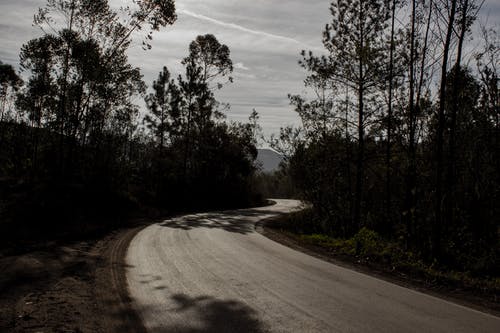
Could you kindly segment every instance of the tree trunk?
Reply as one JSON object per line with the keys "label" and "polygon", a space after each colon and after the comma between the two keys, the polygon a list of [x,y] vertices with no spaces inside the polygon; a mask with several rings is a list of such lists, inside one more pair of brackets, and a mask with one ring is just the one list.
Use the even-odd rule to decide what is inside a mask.
{"label": "tree trunk", "polygon": [[[352,220],[353,216],[353,210],[352,201],[353,197],[352,178],[351,162],[352,160],[351,141],[351,137],[349,131],[349,87],[346,90],[346,101],[345,120],[346,150],[346,159],[348,190],[348,211],[346,215]],[[344,224],[343,236],[346,237],[349,233],[349,226]]]}
{"label": "tree trunk", "polygon": [[[362,190],[363,192],[364,164],[364,96],[364,84],[362,80],[360,80],[358,90],[358,144],[357,163],[356,186],[355,207],[354,222],[354,226],[355,230],[361,227],[361,217],[362,213],[361,210],[361,206],[363,195]],[[360,78],[364,77],[363,76],[363,62],[360,56]]]}
{"label": "tree trunk", "polygon": [[408,158],[408,163],[406,193],[405,214],[404,219],[406,222],[406,244],[408,250],[411,247],[413,238],[413,230],[415,222],[414,215],[415,211],[416,177],[416,126],[415,103],[415,32],[416,10],[416,0],[412,0],[411,29],[410,43],[409,86],[409,135]]}
{"label": "tree trunk", "polygon": [[441,256],[441,240],[443,224],[442,214],[443,192],[442,179],[443,181],[443,167],[444,161],[443,156],[444,134],[446,117],[444,113],[446,100],[446,90],[448,63],[448,59],[456,11],[457,0],[451,0],[451,7],[443,53],[443,60],[441,70],[440,99],[438,114],[437,145],[436,185],[435,212],[435,221],[433,231],[433,243],[432,247],[433,256],[439,259]]}
{"label": "tree trunk", "polygon": [[420,73],[417,90],[416,97],[416,101],[417,111],[420,111],[421,95],[424,81],[425,67],[426,60],[427,56],[428,46],[429,35],[431,23],[432,16],[433,0],[430,0],[429,5],[429,11],[427,19],[425,36],[422,51],[422,56],[420,66]]}
{"label": "tree trunk", "polygon": [[[354,213],[354,227],[356,231],[361,227],[362,213],[363,188],[364,170],[364,115],[364,94],[365,90],[364,81],[364,39],[364,33],[363,20],[360,18],[360,46],[358,64],[359,68],[358,87],[358,141],[357,164],[356,185],[356,189]],[[359,13],[360,17],[364,14],[361,7]]]}
{"label": "tree trunk", "polygon": [[467,12],[469,4],[468,0],[464,0],[460,25],[460,30],[457,48],[457,58],[454,67],[454,79],[452,85],[452,98],[450,120],[449,147],[449,152],[447,164],[447,168],[446,187],[447,195],[445,208],[446,212],[446,218],[449,224],[454,220],[454,211],[453,206],[455,195],[456,156],[456,131],[458,111],[459,85],[462,71],[461,66],[462,50],[467,27]]}
{"label": "tree trunk", "polygon": [[396,0],[392,0],[391,17],[391,32],[389,64],[389,98],[388,103],[387,126],[387,134],[386,157],[386,220],[384,228],[385,233],[390,234],[392,227],[392,220],[391,218],[392,214],[392,197],[391,182],[392,166],[391,162],[392,154],[392,122],[393,112],[392,108],[393,104],[393,82],[394,60],[394,43],[395,21],[395,16]]}
{"label": "tree trunk", "polygon": [[[59,101],[60,105],[59,134],[59,149],[58,153],[59,159],[59,167],[60,169],[58,175],[61,179],[64,179],[65,173],[65,164],[64,129],[66,120],[67,106],[67,90],[69,70],[69,63],[71,44],[70,39],[67,42],[64,61],[63,74],[63,81],[61,89],[60,98],[61,100]],[[69,24],[69,38],[71,38],[72,29],[73,27],[74,11],[75,7],[74,0],[72,0],[71,5],[71,10]]]}

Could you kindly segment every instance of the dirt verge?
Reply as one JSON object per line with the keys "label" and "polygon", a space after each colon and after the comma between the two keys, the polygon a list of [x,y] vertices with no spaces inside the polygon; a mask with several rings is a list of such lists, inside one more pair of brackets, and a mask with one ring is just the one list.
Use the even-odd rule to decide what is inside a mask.
{"label": "dirt verge", "polygon": [[127,229],[113,232],[101,239],[85,241],[63,246],[56,245],[22,255],[0,256],[0,332],[123,332],[145,332],[140,320],[132,309],[128,294],[125,276],[126,266],[124,261],[129,242],[144,226],[138,225]]}
{"label": "dirt verge", "polygon": [[465,290],[458,288],[453,288],[416,278],[400,272],[391,270],[382,266],[370,265],[359,261],[355,258],[347,256],[340,256],[329,251],[325,248],[303,242],[300,238],[288,233],[283,232],[282,222],[283,218],[281,216],[268,219],[257,223],[256,230],[264,236],[291,248],[345,268],[351,269],[408,288],[456,303],[465,306],[500,317],[500,300],[494,294],[490,297],[486,297],[469,290]]}
{"label": "dirt verge", "polygon": [[129,296],[126,277],[126,270],[128,266],[125,262],[125,257],[130,242],[139,231],[143,229],[143,226],[130,229],[120,232],[116,235],[110,237],[110,240],[106,239],[100,241],[101,254],[104,259],[103,265],[101,265],[96,269],[94,290],[98,303],[101,307],[102,325],[106,332],[141,333],[146,331],[139,317],[132,307],[132,301]]}

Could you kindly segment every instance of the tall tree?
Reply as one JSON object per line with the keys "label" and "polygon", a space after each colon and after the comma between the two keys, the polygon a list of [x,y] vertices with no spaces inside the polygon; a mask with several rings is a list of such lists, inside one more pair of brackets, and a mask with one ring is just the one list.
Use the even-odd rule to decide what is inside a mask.
{"label": "tall tree", "polygon": [[406,202],[405,206],[406,234],[407,247],[409,247],[412,237],[414,225],[414,220],[415,210],[414,205],[416,189],[416,124],[415,91],[415,75],[416,53],[416,33],[417,7],[416,0],[411,0],[411,19],[410,38],[409,75],[409,94],[408,117],[408,128],[409,132],[408,139],[408,162],[406,194]]}
{"label": "tall tree", "polygon": [[233,70],[233,65],[230,56],[230,51],[227,45],[221,44],[214,35],[208,34],[199,36],[190,44],[189,51],[189,56],[184,59],[182,63],[186,66],[186,79],[188,83],[187,88],[192,89],[191,94],[194,93],[196,108],[195,113],[190,116],[194,118],[195,123],[200,131],[204,129],[203,128],[211,118],[216,110],[217,104],[213,96],[213,90],[222,88],[225,83],[232,82],[231,74]]}
{"label": "tall tree", "polygon": [[392,153],[393,111],[393,104],[394,72],[394,64],[395,42],[395,32],[396,10],[397,0],[393,0],[391,3],[391,21],[390,42],[388,78],[389,83],[388,90],[388,100],[387,123],[386,164],[386,228],[391,230],[392,226],[391,215],[392,217],[392,191],[391,187],[392,167]]}
{"label": "tall tree", "polygon": [[6,112],[10,111],[13,105],[14,95],[19,89],[23,83],[22,79],[18,75],[12,66],[4,63],[0,61],[0,122],[4,121],[4,117],[6,116]]}
{"label": "tall tree", "polygon": [[455,186],[454,186],[456,174],[456,143],[457,121],[459,105],[459,97],[460,83],[464,81],[462,78],[465,74],[462,68],[462,58],[464,41],[467,33],[470,31],[470,27],[476,18],[478,8],[474,0],[459,0],[457,4],[457,15],[458,19],[457,39],[456,59],[454,65],[451,70],[454,80],[451,89],[452,102],[451,105],[449,127],[449,143],[447,160],[446,187],[447,196],[446,201],[446,219],[450,221],[454,220],[454,208]]}
{"label": "tall tree", "polygon": [[386,23],[390,16],[389,3],[384,0],[358,0],[354,1],[339,0],[332,2],[330,8],[332,22],[326,26],[323,39],[323,43],[329,54],[329,59],[332,64],[331,80],[349,87],[355,91],[357,96],[357,123],[358,143],[356,169],[356,184],[353,221],[355,226],[361,225],[363,213],[362,207],[365,171],[365,133],[367,122],[376,106],[372,105],[375,100],[374,96],[377,92],[376,88],[381,79],[381,73],[380,69],[383,65],[383,46],[382,33],[386,28]]}
{"label": "tall tree", "polygon": [[437,161],[436,174],[436,187],[435,210],[435,221],[433,229],[433,255],[438,259],[441,255],[441,242],[443,222],[443,181],[444,159],[443,153],[444,151],[444,135],[446,123],[445,106],[447,94],[447,80],[449,56],[453,34],[457,5],[457,0],[447,0],[446,3],[451,2],[449,7],[450,9],[446,18],[446,34],[443,47],[443,54],[442,58],[439,100],[437,138],[436,157]]}
{"label": "tall tree", "polygon": [[225,45],[220,43],[214,35],[208,34],[199,36],[190,44],[189,51],[189,55],[183,59],[182,63],[185,67],[185,78],[179,77],[179,86],[184,97],[187,110],[186,124],[185,129],[184,162],[184,178],[186,182],[189,177],[189,171],[191,163],[191,149],[192,145],[205,130],[210,127],[214,117],[221,116],[217,111],[218,103],[214,96],[214,89],[221,89],[225,83],[232,82],[231,74],[233,70],[232,61],[230,57],[230,49]]}
{"label": "tall tree", "polygon": [[182,115],[183,100],[179,88],[173,79],[170,79],[170,74],[167,68],[164,67],[157,80],[153,82],[153,88],[154,92],[150,94],[146,97],[146,106],[150,112],[145,116],[144,121],[149,129],[155,133],[156,139],[161,150],[167,145],[167,139],[175,139],[180,133],[183,120]]}
{"label": "tall tree", "polygon": [[33,119],[38,126],[45,125],[58,135],[59,176],[64,177],[68,168],[71,172],[72,165],[66,166],[67,162],[74,165],[75,159],[73,155],[78,145],[83,147],[90,143],[96,148],[96,154],[101,154],[100,147],[106,132],[116,131],[120,134],[130,133],[131,122],[138,109],[133,102],[132,96],[142,93],[145,89],[139,69],[128,64],[127,50],[132,40],[132,33],[147,29],[144,46],[151,40],[152,32],[175,21],[175,8],[172,0],[161,1],[157,0],[134,1],[135,5],[118,11],[110,7],[107,0],[47,0],[47,5],[39,10],[34,22],[45,33],[42,37],[34,39],[23,45],[20,56],[22,68],[31,72],[27,91],[21,99],[20,106],[34,115]]}

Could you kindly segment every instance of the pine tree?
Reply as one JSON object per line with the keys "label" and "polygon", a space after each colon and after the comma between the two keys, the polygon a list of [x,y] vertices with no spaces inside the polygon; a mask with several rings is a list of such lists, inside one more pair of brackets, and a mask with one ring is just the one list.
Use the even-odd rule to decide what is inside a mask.
{"label": "pine tree", "polygon": [[363,218],[362,206],[365,172],[365,137],[367,122],[378,105],[374,105],[378,91],[376,88],[382,78],[381,68],[383,68],[384,60],[382,33],[387,27],[387,22],[390,16],[390,3],[385,0],[358,0],[354,1],[338,0],[331,3],[330,10],[333,19],[326,27],[323,38],[323,44],[329,53],[328,57],[331,63],[331,79],[338,84],[346,86],[355,91],[357,99],[357,123],[358,143],[356,167],[356,179],[353,224],[355,228],[361,225]]}
{"label": "pine tree", "polygon": [[167,143],[167,139],[174,140],[180,133],[183,120],[182,115],[183,100],[179,88],[173,79],[171,79],[168,69],[164,67],[157,80],[153,82],[153,88],[154,92],[150,94],[146,97],[146,103],[147,107],[150,112],[144,117],[144,121],[148,128],[155,134],[157,143],[161,149],[165,147]]}

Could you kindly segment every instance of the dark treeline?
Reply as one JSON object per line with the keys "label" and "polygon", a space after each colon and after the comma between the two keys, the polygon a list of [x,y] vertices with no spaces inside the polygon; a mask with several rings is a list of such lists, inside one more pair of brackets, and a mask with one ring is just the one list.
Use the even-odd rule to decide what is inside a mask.
{"label": "dark treeline", "polygon": [[[251,189],[250,179],[254,172],[254,161],[257,154],[255,132],[257,114],[253,114],[248,124],[225,122],[223,111],[229,106],[218,103],[213,92],[231,81],[232,63],[228,47],[219,43],[213,35],[198,36],[191,44],[187,56],[182,62],[186,72],[177,78],[172,78],[167,68],[163,68],[148,95],[139,69],[129,63],[127,55],[133,36],[142,36],[144,50],[148,49],[154,32],[176,20],[174,1],[135,1],[135,6],[113,10],[106,0],[48,0],[46,7],[39,10],[33,22],[42,29],[42,35],[25,43],[19,53],[24,83],[10,65],[0,64],[1,93],[0,152],[0,212],[3,225],[24,230],[46,230],[55,227],[81,228],[82,224],[116,223],[141,208],[156,207],[165,212],[241,206],[257,203],[260,199]],[[145,96],[147,113],[141,112],[135,102],[139,96]]]}
{"label": "dark treeline", "polygon": [[322,56],[303,51],[300,65],[309,73],[304,83],[312,95],[290,96],[291,102],[303,121],[300,129],[284,128],[279,138],[273,140],[275,148],[284,150],[288,156],[287,172],[302,195],[313,207],[304,219],[302,233],[323,233],[342,238],[350,238],[363,229],[369,229],[430,263],[435,262],[448,268],[499,276],[500,154],[500,115],[498,85],[498,64],[500,48],[497,31],[482,28],[482,46],[472,54],[466,45],[481,2],[472,0],[389,1],[385,0],[361,1],[334,0],[330,7],[332,19],[326,26],[323,36],[325,51]]}

